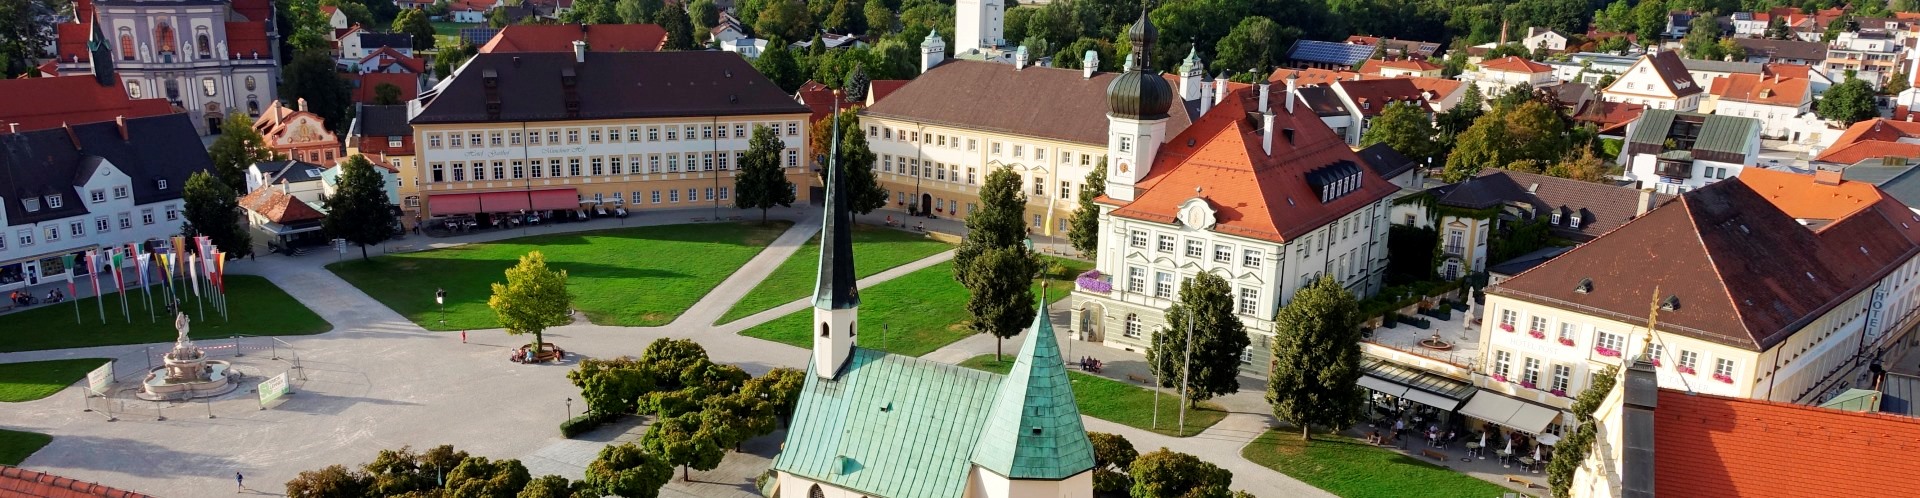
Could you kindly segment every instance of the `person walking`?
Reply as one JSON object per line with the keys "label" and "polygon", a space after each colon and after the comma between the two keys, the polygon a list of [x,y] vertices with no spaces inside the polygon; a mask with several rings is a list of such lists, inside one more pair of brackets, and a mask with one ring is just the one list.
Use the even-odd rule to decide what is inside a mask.
{"label": "person walking", "polygon": [[246,489],[244,485],[244,477],[242,473],[236,471],[235,477],[237,486],[236,493],[241,493]]}
{"label": "person walking", "polygon": [[460,334],[461,340],[463,344],[467,343],[467,332],[466,330],[462,330]]}

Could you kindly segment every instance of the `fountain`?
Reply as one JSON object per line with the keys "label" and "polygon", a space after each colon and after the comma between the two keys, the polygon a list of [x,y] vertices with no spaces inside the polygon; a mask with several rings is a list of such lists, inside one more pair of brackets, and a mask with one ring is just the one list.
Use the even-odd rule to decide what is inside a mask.
{"label": "fountain", "polygon": [[188,336],[189,318],[185,313],[178,313],[175,323],[178,334],[174,348],[163,356],[163,366],[149,372],[143,382],[139,397],[150,400],[172,400],[211,397],[229,393],[237,387],[232,378],[230,362],[206,359],[206,353],[194,345]]}
{"label": "fountain", "polygon": [[1418,342],[1419,346],[1429,349],[1441,351],[1453,350],[1453,345],[1441,338],[1440,334],[1436,333],[1429,337]]}

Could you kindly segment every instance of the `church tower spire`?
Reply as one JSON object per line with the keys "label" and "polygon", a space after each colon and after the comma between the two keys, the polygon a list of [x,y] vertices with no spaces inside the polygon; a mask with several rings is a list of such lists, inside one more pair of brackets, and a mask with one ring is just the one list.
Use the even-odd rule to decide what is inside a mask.
{"label": "church tower spire", "polygon": [[1150,169],[1159,145],[1167,139],[1168,113],[1176,97],[1174,89],[1154,68],[1151,51],[1157,40],[1157,31],[1143,8],[1140,18],[1127,32],[1132,45],[1131,64],[1128,70],[1111,81],[1107,89],[1109,130],[1107,196],[1118,201],[1131,202],[1136,197],[1135,184],[1144,179]]}
{"label": "church tower spire", "polygon": [[[828,379],[835,379],[850,358],[855,341],[859,300],[854,267],[851,230],[853,222],[838,150],[839,136],[832,137],[831,153],[826,161],[827,175],[826,197],[813,311],[815,325],[813,345],[813,368],[816,375]],[[846,80],[844,96],[836,92],[835,98],[856,101],[863,100],[867,78],[857,66]],[[832,130],[839,131],[837,105],[837,99]]]}
{"label": "church tower spire", "polygon": [[972,457],[973,464],[1007,479],[998,482],[1028,490],[1032,496],[1076,496],[1068,490],[1090,486],[1090,471],[1094,465],[1092,447],[1077,407],[1067,368],[1047,312],[1043,294],[1036,317],[1010,370],[989,407],[987,422]]}
{"label": "church tower spire", "polygon": [[97,83],[102,86],[112,86],[117,84],[112,59],[112,54],[107,39],[101,30],[97,19],[91,22],[92,30],[88,43],[90,71],[95,78]]}

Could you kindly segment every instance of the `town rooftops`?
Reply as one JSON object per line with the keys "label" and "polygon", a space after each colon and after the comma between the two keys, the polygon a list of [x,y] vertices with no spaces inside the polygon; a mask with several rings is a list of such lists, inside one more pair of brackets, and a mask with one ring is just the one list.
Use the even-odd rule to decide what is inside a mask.
{"label": "town rooftops", "polygon": [[[1283,244],[1395,192],[1399,188],[1361,164],[1363,160],[1312,111],[1298,106],[1290,114],[1284,106],[1286,88],[1282,85],[1270,85],[1270,106],[1274,116],[1271,133],[1263,129],[1256,87],[1233,85],[1220,105],[1161,147],[1133,202],[1124,203],[1102,196],[1101,202],[1118,205],[1112,215],[1158,223],[1175,223],[1178,211],[1191,199],[1202,199],[1215,213],[1213,232]],[[1271,135],[1271,154],[1266,152],[1265,138]]]}
{"label": "town rooftops", "polygon": [[1441,69],[1441,66],[1420,59],[1398,59],[1396,60],[1375,60],[1367,62],[1364,67],[1368,72],[1378,74],[1383,69],[1393,69],[1407,71],[1423,72]]}
{"label": "town rooftops", "polygon": [[1704,91],[1693,79],[1683,61],[1676,52],[1668,50],[1651,53],[1643,57],[1672,95],[1676,98],[1684,97],[1700,93]]}
{"label": "town rooftops", "polygon": [[[1587,241],[1618,228],[1639,215],[1642,191],[1631,188],[1508,170],[1486,169],[1473,179],[1432,188],[1427,191],[1439,204],[1475,210],[1509,206],[1525,209],[1527,218],[1547,220],[1555,236],[1580,241]],[[1651,206],[1657,206],[1673,199],[1671,194],[1648,194]]]}
{"label": "town rooftops", "polygon": [[1828,47],[1825,43],[1793,40],[1779,40],[1760,38],[1733,38],[1735,43],[1746,50],[1749,57],[1762,57],[1775,60],[1784,59],[1811,61],[1821,61],[1826,58]]}
{"label": "town rooftops", "polygon": [[117,76],[112,78],[112,84],[102,85],[91,73],[63,76],[35,78],[0,79],[0,94],[15,97],[0,99],[0,133],[8,132],[7,123],[18,123],[20,131],[57,128],[64,124],[79,124],[114,120],[118,117],[134,118],[174,113],[172,105],[163,98],[131,99]]}
{"label": "town rooftops", "polygon": [[586,42],[590,51],[599,52],[652,52],[661,50],[666,40],[666,32],[660,26],[652,24],[563,24],[551,25],[518,24],[504,27],[480,48],[479,53],[530,52],[573,52],[572,42],[578,40]]}
{"label": "town rooftops", "polygon": [[[1671,150],[1688,150],[1699,158],[1746,164],[1752,159],[1744,157],[1755,136],[1754,132],[1759,126],[1759,121],[1752,118],[1703,114],[1665,109],[1645,109],[1632,127],[1627,138],[1628,152],[1632,154],[1665,152]],[[1675,143],[1679,148],[1668,148],[1667,141],[1679,134],[1690,134],[1691,148],[1684,143]]]}
{"label": "town rooftops", "polygon": [[411,50],[413,46],[412,35],[407,33],[383,33],[362,31],[358,34],[362,49],[373,49],[381,47],[402,48]]}
{"label": "town rooftops", "polygon": [[[1108,84],[1120,73],[1098,71],[1090,78],[1084,77],[1081,70],[1033,66],[1017,69],[1011,64],[966,60],[951,60],[937,66],[895,90],[886,98],[861,111],[862,115],[1101,146],[1107,143]],[[1171,136],[1186,128],[1197,111],[1177,102],[1169,113],[1166,132]]]}
{"label": "town rooftops", "polygon": [[261,163],[259,169],[264,173],[272,173],[263,184],[268,185],[278,185],[282,183],[300,183],[320,181],[323,171],[328,167],[320,165],[296,160],[284,160]]}
{"label": "town rooftops", "polygon": [[1714,72],[1736,74],[1747,74],[1758,75],[1763,73],[1763,64],[1755,62],[1735,61],[1724,61],[1703,59],[1681,58],[1682,64],[1688,71]]}
{"label": "town rooftops", "polygon": [[1437,43],[1357,35],[1350,35],[1345,43],[1364,46],[1383,46],[1387,55],[1423,59],[1433,57],[1442,46]]}
{"label": "town rooftops", "polygon": [[102,485],[16,467],[0,465],[0,496],[16,497],[75,498],[151,498],[149,495],[116,489]]}
{"label": "town rooftops", "polygon": [[604,119],[688,116],[728,116],[808,113],[807,108],[795,101],[736,54],[724,52],[588,52],[581,63],[570,52],[485,53],[474,56],[454,75],[417,99],[421,108],[411,120],[412,124],[438,123]]}
{"label": "town rooftops", "polygon": [[1488,289],[1488,293],[1547,306],[1581,310],[1585,314],[1631,323],[1643,322],[1649,302],[1677,298],[1678,306],[1660,313],[1659,330],[1753,351],[1766,351],[1783,342],[1844,301],[1870,289],[1920,251],[1920,219],[1903,204],[1865,183],[1840,181],[1836,172],[1817,177],[1748,167],[1740,175],[1695,190],[1545,264]]}
{"label": "town rooftops", "polygon": [[1338,71],[1314,68],[1303,69],[1281,68],[1276,70],[1267,78],[1270,82],[1282,84],[1289,78],[1294,78],[1297,85],[1303,86],[1318,85],[1325,85],[1338,81],[1361,79],[1361,74],[1356,72]]}
{"label": "town rooftops", "polygon": [[407,105],[364,105],[358,105],[358,111],[348,135],[360,137],[399,137],[412,135],[412,129],[407,120]]}
{"label": "town rooftops", "polygon": [[[9,225],[29,224],[90,213],[74,185],[101,167],[103,162],[117,168],[130,178],[134,203],[145,204],[178,199],[187,179],[192,173],[212,169],[211,160],[188,116],[179,112],[155,116],[126,119],[124,129],[113,121],[16,133],[0,133],[0,196]],[[48,195],[60,195],[67,201],[57,208],[40,201],[30,212],[22,201],[43,198]]]}
{"label": "town rooftops", "polygon": [[1646,105],[1620,102],[1608,102],[1603,100],[1595,99],[1586,102],[1580,110],[1575,113],[1573,119],[1578,122],[1595,124],[1602,135],[1611,135],[1623,133],[1626,125],[1639,118],[1646,109]]}
{"label": "town rooftops", "polygon": [[1376,78],[1363,80],[1344,81],[1336,83],[1359,108],[1361,115],[1370,117],[1379,115],[1391,104],[1411,102],[1419,106],[1421,111],[1430,113],[1432,109],[1427,105],[1429,99],[1438,99],[1437,95],[1430,95],[1406,78]]}
{"label": "town rooftops", "polygon": [[1350,115],[1345,103],[1339,97],[1329,85],[1309,85],[1299,87],[1297,91],[1301,103],[1305,105],[1318,116],[1326,117]]}
{"label": "town rooftops", "polygon": [[297,198],[272,185],[257,189],[238,199],[238,204],[243,208],[253,212],[273,223],[288,225],[303,222],[311,222],[323,219],[325,214]]}
{"label": "town rooftops", "polygon": [[1886,495],[1889,489],[1910,489],[1920,474],[1920,459],[1912,458],[1912,449],[1920,440],[1920,419],[1887,414],[1861,413],[1781,402],[1735,398],[1660,388],[1654,411],[1654,485],[1659,496],[1861,496]]}
{"label": "town rooftops", "polygon": [[1516,56],[1507,56],[1502,58],[1482,61],[1479,65],[1482,71],[1489,71],[1515,73],[1530,74],[1553,72],[1553,67]]}
{"label": "town rooftops", "polygon": [[1418,160],[1408,158],[1385,143],[1377,143],[1356,151],[1364,163],[1382,178],[1390,180],[1419,166]]}
{"label": "town rooftops", "polygon": [[1819,162],[1847,165],[1889,157],[1906,158],[1920,158],[1920,123],[1876,118],[1853,124],[1824,151],[1812,160]]}
{"label": "town rooftops", "polygon": [[1810,101],[1809,80],[1803,77],[1765,76],[1758,74],[1737,73],[1721,78],[1715,79],[1710,92],[1724,102],[1739,102],[1763,105],[1790,107],[1797,107]]}

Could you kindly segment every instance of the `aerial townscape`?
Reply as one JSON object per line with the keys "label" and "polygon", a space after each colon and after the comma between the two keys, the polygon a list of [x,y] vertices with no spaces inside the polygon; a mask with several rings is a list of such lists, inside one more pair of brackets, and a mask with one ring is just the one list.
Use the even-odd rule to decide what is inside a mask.
{"label": "aerial townscape", "polygon": [[0,498],[283,496],[291,498],[1246,498],[1560,498],[1909,496],[1920,482],[1920,0],[0,0],[0,410]]}

